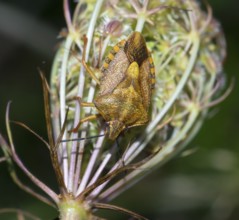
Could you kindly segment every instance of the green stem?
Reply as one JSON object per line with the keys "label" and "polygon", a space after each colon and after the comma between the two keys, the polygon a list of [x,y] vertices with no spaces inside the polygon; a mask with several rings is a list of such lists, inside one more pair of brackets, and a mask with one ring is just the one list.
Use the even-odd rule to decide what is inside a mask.
{"label": "green stem", "polygon": [[87,44],[85,60],[87,61],[89,56],[90,46],[91,48],[91,43],[93,36],[94,31],[95,29],[95,25],[98,18],[99,13],[102,5],[104,1],[105,0],[98,0],[96,3],[94,11],[92,15],[92,16],[89,26],[87,34],[88,43]]}
{"label": "green stem", "polygon": [[142,15],[138,17],[137,23],[136,26],[135,31],[142,32],[142,30],[144,26],[145,21],[145,17],[142,13]]}
{"label": "green stem", "polygon": [[77,201],[71,199],[67,199],[63,201],[59,203],[59,204],[60,220],[89,220],[91,215],[87,209],[88,208],[81,203]]}
{"label": "green stem", "polygon": [[67,67],[68,59],[70,54],[70,50],[73,42],[73,39],[70,34],[66,39],[64,47],[65,48],[64,53],[62,58],[62,62],[60,76],[60,110],[61,114],[60,116],[61,122],[61,126],[63,125],[66,114],[66,87],[66,81]]}

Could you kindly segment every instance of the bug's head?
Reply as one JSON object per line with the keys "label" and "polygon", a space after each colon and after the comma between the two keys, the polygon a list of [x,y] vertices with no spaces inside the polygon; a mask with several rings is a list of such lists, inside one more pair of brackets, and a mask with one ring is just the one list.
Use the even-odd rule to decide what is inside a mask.
{"label": "bug's head", "polygon": [[122,122],[118,120],[114,120],[112,121],[107,122],[108,126],[107,127],[106,133],[108,134],[109,139],[114,140],[118,137],[118,136],[125,128],[124,122],[123,124]]}

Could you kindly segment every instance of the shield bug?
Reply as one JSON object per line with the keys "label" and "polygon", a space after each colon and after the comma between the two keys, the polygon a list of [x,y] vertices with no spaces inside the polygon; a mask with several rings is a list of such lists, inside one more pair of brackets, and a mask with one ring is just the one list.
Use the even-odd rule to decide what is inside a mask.
{"label": "shield bug", "polygon": [[122,40],[114,46],[104,61],[101,70],[102,76],[99,81],[93,71],[85,62],[84,57],[82,63],[87,71],[96,81],[99,85],[99,91],[92,103],[87,103],[81,102],[81,106],[87,106],[94,107],[98,110],[99,114],[95,115],[91,115],[82,119],[72,131],[76,133],[83,122],[95,119],[101,115],[107,124],[107,128],[106,132],[109,138],[113,140],[117,138],[120,133],[125,129],[146,124],[149,120],[149,110],[153,88],[155,83],[155,71],[152,58],[147,48],[146,43],[140,32],[133,32],[126,40]]}

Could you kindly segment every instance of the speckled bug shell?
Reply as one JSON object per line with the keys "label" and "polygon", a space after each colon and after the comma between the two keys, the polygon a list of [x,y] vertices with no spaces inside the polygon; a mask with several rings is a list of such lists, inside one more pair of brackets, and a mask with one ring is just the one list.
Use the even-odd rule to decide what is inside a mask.
{"label": "speckled bug shell", "polygon": [[149,112],[150,102],[155,81],[155,72],[152,58],[148,50],[143,36],[138,32],[133,32],[127,39],[122,41],[115,45],[105,60],[101,69],[103,76],[100,81],[100,88],[96,98],[95,98],[94,103],[96,107],[109,126],[107,131],[110,139],[114,139],[126,128],[143,125],[147,123],[149,119]]}

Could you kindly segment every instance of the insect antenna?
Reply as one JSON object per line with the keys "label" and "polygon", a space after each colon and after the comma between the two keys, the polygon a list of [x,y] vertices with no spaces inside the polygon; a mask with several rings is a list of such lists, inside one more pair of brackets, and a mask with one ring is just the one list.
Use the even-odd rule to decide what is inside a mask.
{"label": "insect antenna", "polygon": [[65,142],[76,141],[87,140],[100,137],[105,136],[105,134],[100,134],[102,135],[89,136],[91,137],[78,138],[70,139],[62,140],[59,142]]}
{"label": "insect antenna", "polygon": [[96,68],[98,68],[99,69],[101,64],[102,54],[102,48],[103,40],[103,36],[100,36],[99,49],[98,60],[97,58]]}

